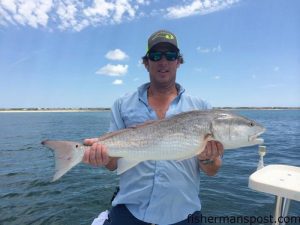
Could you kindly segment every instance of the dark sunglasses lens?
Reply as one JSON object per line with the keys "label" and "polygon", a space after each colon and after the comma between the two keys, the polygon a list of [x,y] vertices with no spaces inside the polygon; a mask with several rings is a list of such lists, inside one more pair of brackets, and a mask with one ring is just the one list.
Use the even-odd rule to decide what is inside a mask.
{"label": "dark sunglasses lens", "polygon": [[177,59],[178,57],[178,53],[176,52],[169,51],[167,52],[150,52],[149,51],[148,56],[151,61],[157,61],[161,60],[162,56],[164,55],[168,61],[173,61]]}
{"label": "dark sunglasses lens", "polygon": [[162,56],[162,52],[150,52],[148,55],[149,59],[152,61],[157,61],[161,60]]}
{"label": "dark sunglasses lens", "polygon": [[178,57],[178,53],[176,52],[166,52],[165,55],[167,60],[169,61],[173,61],[177,59]]}

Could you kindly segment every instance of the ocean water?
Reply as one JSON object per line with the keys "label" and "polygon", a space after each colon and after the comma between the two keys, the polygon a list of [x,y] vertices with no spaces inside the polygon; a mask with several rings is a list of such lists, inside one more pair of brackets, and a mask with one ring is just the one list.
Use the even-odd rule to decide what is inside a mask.
{"label": "ocean water", "polygon": [[[96,168],[83,164],[78,165],[57,182],[50,182],[54,172],[53,152],[39,144],[45,139],[55,139],[80,141],[88,137],[96,137],[106,132],[108,128],[110,116],[109,112],[98,112],[26,113],[0,113],[0,224],[59,224],[63,225],[72,224],[90,224],[100,212],[110,207],[110,201],[115,188],[118,183],[118,177],[114,172],[110,172],[102,168]],[[274,209],[274,196],[254,191],[248,188],[248,179],[250,174],[255,172],[258,161],[258,147],[254,146],[225,152],[223,166],[216,177],[208,177],[202,174],[201,181],[201,191],[202,211],[205,216],[268,216],[272,214]],[[300,167],[300,110],[243,110],[237,112],[263,124],[267,130],[262,136],[267,147],[267,154],[264,159],[266,164],[286,164]],[[300,202],[292,201],[289,216],[300,216]]]}

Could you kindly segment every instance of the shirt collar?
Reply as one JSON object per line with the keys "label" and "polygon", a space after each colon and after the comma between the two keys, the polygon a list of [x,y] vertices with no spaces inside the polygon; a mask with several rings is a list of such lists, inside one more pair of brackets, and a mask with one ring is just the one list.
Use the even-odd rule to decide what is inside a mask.
{"label": "shirt collar", "polygon": [[[148,105],[147,91],[150,85],[150,82],[144,84],[139,87],[138,88],[138,94],[139,100],[143,102],[144,104]],[[180,84],[176,83],[176,87],[178,91],[178,96],[176,98],[180,99],[182,94],[186,91],[185,90]]]}

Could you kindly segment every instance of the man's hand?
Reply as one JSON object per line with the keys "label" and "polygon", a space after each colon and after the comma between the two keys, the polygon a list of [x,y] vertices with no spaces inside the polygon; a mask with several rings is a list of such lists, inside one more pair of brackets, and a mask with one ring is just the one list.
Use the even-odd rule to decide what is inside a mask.
{"label": "man's hand", "polygon": [[90,148],[85,150],[83,160],[84,163],[90,164],[94,166],[106,166],[110,160],[108,155],[106,146],[100,143],[99,143],[97,138],[92,138],[94,139],[85,139],[84,142],[85,145],[89,145],[91,146]]}
{"label": "man's hand", "polygon": [[98,138],[93,138],[89,139],[85,139],[84,142],[85,145],[91,146],[90,148],[85,150],[83,160],[82,160],[84,163],[89,164],[95,166],[104,166],[108,169],[111,170],[115,170],[117,167],[117,158],[115,158],[109,157],[108,152],[106,146],[98,142]]}
{"label": "man's hand", "polygon": [[[223,145],[220,142],[211,140],[213,141],[208,141],[206,146],[203,152],[198,155],[199,163],[200,168],[208,175],[211,176],[215,175],[222,164],[222,161],[221,156],[223,155],[224,151]],[[207,162],[209,163],[204,163]]]}
{"label": "man's hand", "polygon": [[203,152],[199,154],[198,158],[200,159],[198,160],[214,160],[220,156],[222,156],[224,152],[224,150],[223,146],[220,142],[211,140],[213,141],[208,141],[206,146]]}

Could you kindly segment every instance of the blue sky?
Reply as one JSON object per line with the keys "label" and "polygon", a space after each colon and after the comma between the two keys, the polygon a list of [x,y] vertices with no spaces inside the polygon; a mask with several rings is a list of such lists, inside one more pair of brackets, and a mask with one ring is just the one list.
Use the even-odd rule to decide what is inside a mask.
{"label": "blue sky", "polygon": [[177,81],[183,85],[189,94],[198,96],[216,106],[300,106],[300,1],[296,0],[182,0],[165,1],[151,0],[91,0],[87,1],[57,0],[0,0],[0,108],[21,107],[110,107],[116,98],[134,90],[140,85],[148,81],[148,75],[139,59],[145,54],[147,38],[158,29],[168,29],[176,34],[185,62],[178,70]]}

